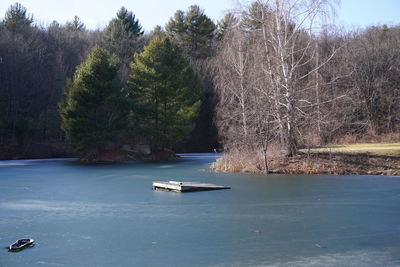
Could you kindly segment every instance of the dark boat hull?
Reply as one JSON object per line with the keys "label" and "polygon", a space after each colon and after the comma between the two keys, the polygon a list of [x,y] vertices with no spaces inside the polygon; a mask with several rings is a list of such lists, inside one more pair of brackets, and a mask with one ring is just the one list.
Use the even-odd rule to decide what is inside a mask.
{"label": "dark boat hull", "polygon": [[34,240],[30,238],[26,238],[24,239],[20,239],[15,242],[9,246],[9,251],[17,251],[25,248],[30,247],[34,245]]}

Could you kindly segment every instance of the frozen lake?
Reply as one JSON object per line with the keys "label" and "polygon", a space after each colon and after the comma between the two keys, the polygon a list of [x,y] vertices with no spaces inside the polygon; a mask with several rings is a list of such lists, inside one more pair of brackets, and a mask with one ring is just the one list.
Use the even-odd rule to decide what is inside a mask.
{"label": "frozen lake", "polygon": [[[212,173],[208,167],[218,155],[214,154],[185,154],[181,159],[161,162],[105,165],[79,165],[73,159],[0,161],[0,266],[226,266],[400,266],[400,177],[362,176],[306,176],[223,174]],[[197,181],[229,186],[231,190],[185,193],[151,191],[151,182],[157,180]],[[36,246],[16,253],[7,252],[6,247],[17,239],[30,236],[36,240]]]}

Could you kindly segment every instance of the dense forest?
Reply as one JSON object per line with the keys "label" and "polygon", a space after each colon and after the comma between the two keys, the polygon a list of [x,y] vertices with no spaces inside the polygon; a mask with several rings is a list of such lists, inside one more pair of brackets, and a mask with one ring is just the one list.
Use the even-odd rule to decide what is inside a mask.
{"label": "dense forest", "polygon": [[[200,7],[192,6],[185,12],[177,11],[165,28],[157,27],[151,32],[146,34],[132,12],[122,7],[104,30],[88,30],[80,18],[75,17],[63,26],[56,21],[45,27],[34,23],[33,17],[22,4],[16,3],[8,9],[0,25],[0,77],[1,81],[0,96],[0,136],[1,158],[63,156],[72,151],[68,144],[78,152],[96,153],[104,149],[113,149],[123,144],[146,144],[157,150],[171,148],[180,151],[211,151],[218,146],[217,131],[213,123],[213,110],[214,104],[212,78],[207,65],[215,50],[214,38],[216,27],[210,18],[206,16]],[[118,90],[119,103],[115,98],[110,102],[105,98],[116,96]],[[117,113],[126,114],[121,117],[110,119]],[[95,112],[89,105],[98,106]],[[157,73],[152,77],[151,68]],[[85,95],[87,90],[92,90],[91,94]],[[106,126],[112,122],[116,127]],[[114,112],[120,108],[126,111]],[[161,101],[154,106],[153,101]],[[82,125],[75,125],[79,120]],[[107,87],[106,83],[114,83]],[[80,144],[86,140],[87,144]]]}
{"label": "dense forest", "polygon": [[104,29],[88,30],[78,16],[62,26],[56,21],[46,26],[36,24],[32,15],[21,5],[16,3],[7,10],[0,24],[0,158],[65,156],[73,150],[87,157],[94,157],[104,150],[132,149],[137,145],[148,145],[154,151],[176,150],[190,152],[213,151],[218,148],[231,153],[243,152],[267,154],[271,147],[282,149],[287,156],[296,155],[298,148],[364,138],[369,135],[377,138],[383,135],[398,139],[400,128],[400,26],[379,25],[350,32],[330,25],[320,25],[330,8],[325,1],[284,1],[271,2],[257,1],[237,12],[229,13],[217,23],[213,22],[199,6],[193,5],[185,11],[177,10],[164,27],[158,26],[149,33],[145,33],[133,12],[122,7]]}
{"label": "dense forest", "polygon": [[380,141],[380,137],[385,136],[387,140],[398,141],[400,137],[400,82],[399,78],[400,54],[396,48],[400,45],[400,27],[376,26],[363,30],[348,32],[323,23],[332,8],[327,1],[257,1],[231,20],[230,28],[223,40],[216,56],[215,68],[216,82],[215,86],[218,97],[218,104],[216,110],[216,121],[225,151],[238,155],[261,154],[264,159],[264,171],[268,172],[267,156],[271,146],[290,158],[298,153],[298,149],[343,141],[352,142],[360,140]]}

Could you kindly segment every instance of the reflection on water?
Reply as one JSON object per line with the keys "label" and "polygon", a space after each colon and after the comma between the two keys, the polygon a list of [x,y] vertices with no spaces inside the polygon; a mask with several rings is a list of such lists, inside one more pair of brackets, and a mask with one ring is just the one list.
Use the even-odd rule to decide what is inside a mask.
{"label": "reflection on water", "polygon": [[[304,266],[400,266],[400,177],[356,176],[306,176],[223,174],[212,173],[208,166],[219,154],[184,154],[180,159],[169,161],[89,165],[77,164],[73,159],[45,160],[0,161],[0,246],[5,247],[19,238],[32,237],[38,242],[34,248],[16,253],[8,253],[6,249],[0,250],[0,266],[42,265],[61,266]],[[230,186],[231,190],[189,193],[184,194],[151,191],[151,183],[155,180],[174,180],[206,182]]]}

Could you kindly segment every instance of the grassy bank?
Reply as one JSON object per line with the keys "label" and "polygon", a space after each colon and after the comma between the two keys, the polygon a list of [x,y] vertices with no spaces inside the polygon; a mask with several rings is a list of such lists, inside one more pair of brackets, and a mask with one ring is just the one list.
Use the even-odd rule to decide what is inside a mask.
{"label": "grassy bank", "polygon": [[[334,174],[383,175],[400,176],[400,142],[393,144],[368,144],[346,145],[301,150],[299,154],[291,158],[275,155],[268,155],[269,172],[274,173],[297,174]],[[264,162],[261,154],[251,153],[236,152],[226,154],[211,166],[216,172],[236,172],[259,173],[265,172]]]}
{"label": "grassy bank", "polygon": [[[329,147],[313,148],[308,151],[314,152],[337,153],[354,153],[358,154],[362,153],[366,153],[374,155],[400,157],[400,143],[375,143],[371,144],[355,144],[337,145],[327,146]],[[307,148],[300,151],[307,153],[308,152]]]}

